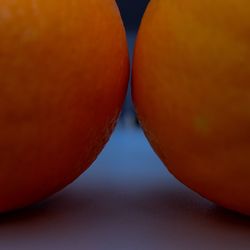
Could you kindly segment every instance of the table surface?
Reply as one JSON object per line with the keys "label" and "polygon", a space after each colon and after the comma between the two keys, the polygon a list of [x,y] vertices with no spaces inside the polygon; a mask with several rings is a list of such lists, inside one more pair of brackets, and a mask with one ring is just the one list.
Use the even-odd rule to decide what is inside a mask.
{"label": "table surface", "polygon": [[126,249],[130,250],[201,249],[250,249],[250,222],[249,218],[225,210],[207,201],[188,189],[171,176],[150,147],[140,129],[125,129],[120,127],[115,132],[103,151],[93,165],[77,180],[62,191],[56,194],[47,200],[31,208],[0,217],[0,249],[6,250],[11,249],[53,249],[118,250]]}

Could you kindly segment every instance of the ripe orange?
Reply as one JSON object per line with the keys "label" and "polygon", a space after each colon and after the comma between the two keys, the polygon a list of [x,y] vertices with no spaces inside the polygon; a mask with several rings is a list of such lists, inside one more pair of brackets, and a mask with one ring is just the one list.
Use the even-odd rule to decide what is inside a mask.
{"label": "ripe orange", "polygon": [[58,1],[50,0],[20,0],[16,1],[0,0],[0,139],[0,208],[1,212],[25,206],[37,201],[59,190],[79,176],[94,160],[108,139],[115,124],[125,96],[129,69],[127,48],[124,29],[115,1],[111,0],[62,0]]}
{"label": "ripe orange", "polygon": [[135,52],[133,74],[133,97],[140,120],[147,136],[156,151],[172,173],[182,182],[205,197],[225,207],[250,215],[250,65],[249,61],[250,55],[250,2],[246,0],[219,0],[215,2],[206,0],[202,1],[194,0],[186,1],[152,0],[142,22],[137,41]]}

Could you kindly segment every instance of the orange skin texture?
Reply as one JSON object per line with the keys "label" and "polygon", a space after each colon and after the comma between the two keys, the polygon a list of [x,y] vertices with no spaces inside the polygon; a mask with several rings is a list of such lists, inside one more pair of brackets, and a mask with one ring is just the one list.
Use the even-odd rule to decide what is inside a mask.
{"label": "orange skin texture", "polygon": [[0,0],[0,126],[0,213],[29,205],[40,200],[61,189],[81,174],[95,159],[107,141],[113,129],[122,106],[127,87],[129,68],[128,53],[124,29],[115,1],[111,0],[20,0],[16,1]]}
{"label": "orange skin texture", "polygon": [[135,51],[133,71],[133,98],[140,121],[149,140],[155,150],[171,172],[182,182],[192,189],[208,199],[222,206],[245,214],[250,215],[250,67],[249,59],[250,55],[250,2],[246,0],[212,1],[207,0],[201,1],[197,0],[187,1],[153,0],[150,4],[142,22],[137,41]]}

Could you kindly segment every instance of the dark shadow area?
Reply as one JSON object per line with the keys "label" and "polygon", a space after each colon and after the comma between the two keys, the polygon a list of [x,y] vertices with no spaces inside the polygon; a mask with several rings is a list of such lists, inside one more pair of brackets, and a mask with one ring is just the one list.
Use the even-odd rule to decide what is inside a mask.
{"label": "dark shadow area", "polygon": [[[67,216],[73,215],[73,214],[77,216],[81,215],[86,214],[86,218],[90,219],[90,215],[94,214],[96,218],[100,212],[94,201],[89,197],[87,193],[84,193],[80,195],[73,192],[69,193],[66,191],[62,191],[49,198],[44,201],[34,205],[21,209],[11,212],[0,215],[0,240],[3,235],[6,227],[11,228],[13,225],[13,229],[19,225],[26,225],[30,224],[32,228],[26,227],[25,231],[26,230],[30,232],[35,224],[44,223],[49,223],[51,219],[54,221],[58,219],[64,220]],[[82,215],[81,218],[85,218]]]}
{"label": "dark shadow area", "polygon": [[170,212],[183,214],[184,216],[188,213],[191,217],[195,218],[202,217],[209,220],[213,219],[219,223],[225,223],[229,226],[235,227],[236,224],[239,224],[240,226],[245,225],[250,232],[250,217],[224,208],[217,205],[203,198],[197,194],[190,190],[180,183],[175,183],[179,186],[171,187],[170,185],[167,189],[165,185],[164,187],[152,187],[152,190],[145,196],[141,196],[138,200],[137,206],[142,210],[141,212],[149,213],[154,212],[163,215],[167,215],[166,211]]}
{"label": "dark shadow area", "polygon": [[147,224],[151,229],[151,235],[157,239],[159,246],[167,245],[169,249],[245,249],[249,248],[250,241],[249,237],[250,229],[250,218],[246,216],[239,214],[217,206],[184,187],[171,187],[165,188],[155,186],[150,193],[142,194],[138,199],[134,205],[138,214],[142,214]]}
{"label": "dark shadow area", "polygon": [[[249,234],[250,230],[250,218],[219,207],[202,198],[179,183],[171,181],[167,183],[160,183],[154,182],[148,183],[148,187],[141,188],[139,183],[129,183],[126,189],[121,185],[112,186],[103,184],[94,186],[87,185],[83,182],[74,184],[70,187],[38,205],[0,216],[0,247],[7,250],[9,245],[14,249],[19,249],[20,244],[25,249],[38,249],[33,246],[39,243],[40,249],[54,249],[68,249],[67,244],[75,249],[122,249],[166,249],[166,245],[170,249],[204,249],[204,245],[210,247],[208,249],[222,249],[226,242],[227,249],[247,249],[250,244]],[[128,181],[125,176],[124,182]]]}
{"label": "dark shadow area", "polygon": [[0,214],[0,230],[3,225],[7,223],[7,224],[15,223],[18,221],[22,222],[23,221],[32,220],[33,218],[37,218],[41,215],[39,214],[46,214],[46,210],[47,211],[51,209],[51,200],[55,200],[52,198],[49,199],[41,202],[37,204],[22,208],[20,208],[20,209]]}
{"label": "dark shadow area", "polygon": [[[123,234],[123,223],[130,217],[128,213],[131,213],[130,209],[126,206],[128,199],[126,195],[110,188],[100,187],[93,189],[78,184],[55,195],[49,199],[37,205],[6,214],[0,215],[0,249],[26,249],[24,250],[35,249],[107,249],[111,241],[115,241],[114,234],[121,238]],[[117,249],[111,247],[109,249]]]}

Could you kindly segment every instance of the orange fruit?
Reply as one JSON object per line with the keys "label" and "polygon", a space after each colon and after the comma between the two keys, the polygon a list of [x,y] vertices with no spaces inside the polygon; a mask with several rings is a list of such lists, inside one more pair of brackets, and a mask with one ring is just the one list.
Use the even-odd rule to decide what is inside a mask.
{"label": "orange fruit", "polygon": [[126,93],[129,68],[127,47],[124,29],[115,1],[111,0],[62,0],[58,1],[50,0],[20,0],[16,1],[0,0],[0,139],[0,211],[2,212],[25,206],[40,200],[59,190],[79,176],[93,161],[106,143],[114,127]]}
{"label": "orange fruit", "polygon": [[250,12],[250,2],[246,0],[233,0],[203,1],[193,0],[187,1],[153,0],[149,5],[140,29],[136,45],[133,72],[133,99],[142,125],[149,140],[162,160],[176,177],[189,187],[208,199],[215,202],[224,207],[250,215],[250,79],[250,24],[249,20]]}

